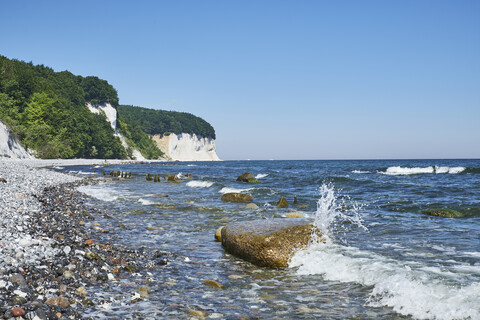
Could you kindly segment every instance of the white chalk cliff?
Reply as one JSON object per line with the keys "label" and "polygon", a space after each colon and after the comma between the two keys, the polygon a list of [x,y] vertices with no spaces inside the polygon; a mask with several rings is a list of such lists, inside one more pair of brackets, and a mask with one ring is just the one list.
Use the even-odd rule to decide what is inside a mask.
{"label": "white chalk cliff", "polygon": [[0,122],[0,158],[21,159],[33,159],[34,157],[30,155],[16,139],[12,136],[10,131],[7,126]]}
{"label": "white chalk cliff", "polygon": [[[120,140],[124,148],[127,149],[129,146],[124,137],[118,132],[117,126],[117,110],[109,103],[105,103],[101,105],[92,105],[91,103],[87,103],[87,106],[92,113],[99,114],[104,113],[108,121],[115,132],[115,136],[119,137]],[[133,149],[132,153],[134,160],[146,160],[141,153],[141,152],[136,149]]]}
{"label": "white chalk cliff", "polygon": [[220,160],[216,153],[215,140],[210,138],[205,138],[194,134],[182,133],[177,135],[172,133],[168,135],[157,135],[151,136],[159,148],[165,154],[164,156],[167,160],[190,161],[218,161]]}

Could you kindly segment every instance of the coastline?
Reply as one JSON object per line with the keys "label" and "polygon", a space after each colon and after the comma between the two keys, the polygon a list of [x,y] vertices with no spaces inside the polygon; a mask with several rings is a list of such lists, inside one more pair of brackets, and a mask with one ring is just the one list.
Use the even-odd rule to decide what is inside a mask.
{"label": "coastline", "polygon": [[[76,190],[77,186],[94,182],[89,178],[84,179],[42,168],[47,166],[93,164],[105,164],[104,160],[94,160],[77,159],[73,160],[0,160],[0,178],[5,179],[0,184],[0,192],[2,196],[0,200],[0,318],[8,319],[22,316],[28,319],[77,319],[85,317],[92,308],[105,307],[105,303],[94,293],[101,289],[118,286],[123,280],[128,281],[135,273],[136,278],[144,279],[148,276],[141,271],[147,266],[162,266],[167,264],[167,252],[150,252],[144,248],[128,248],[105,242],[103,235],[115,230],[103,229],[95,220],[95,215],[103,214],[82,204],[86,196]],[[140,301],[143,297],[136,287],[132,287],[125,294],[125,303],[133,303]],[[122,160],[108,160],[107,164],[126,163]]]}
{"label": "coastline", "polygon": [[88,165],[107,165],[145,163],[166,163],[170,161],[164,160],[136,160],[114,159],[4,159],[0,158],[0,162],[15,163],[37,168],[41,168],[59,166],[65,166]]}

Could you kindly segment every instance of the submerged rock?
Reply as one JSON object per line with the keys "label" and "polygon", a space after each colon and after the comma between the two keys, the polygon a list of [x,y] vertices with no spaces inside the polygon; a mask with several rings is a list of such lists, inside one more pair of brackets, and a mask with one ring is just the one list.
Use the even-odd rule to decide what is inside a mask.
{"label": "submerged rock", "polygon": [[158,197],[168,197],[168,194],[164,193],[158,193],[160,194],[156,194],[153,196]]}
{"label": "submerged rock", "polygon": [[306,216],[303,213],[295,211],[294,211],[287,213],[285,216],[285,217],[290,218],[303,218]]}
{"label": "submerged rock", "polygon": [[204,280],[203,282],[204,284],[213,288],[221,288],[224,286],[218,282],[217,281],[208,279],[209,280]]}
{"label": "submerged rock", "polygon": [[438,208],[440,209],[429,209],[422,212],[422,213],[434,216],[448,217],[450,218],[463,217],[464,215],[463,213],[455,210],[442,208]]}
{"label": "submerged rock", "polygon": [[253,197],[248,194],[236,193],[225,193],[221,198],[222,201],[233,202],[248,202],[253,201]]}
{"label": "submerged rock", "polygon": [[258,205],[257,205],[254,203],[250,203],[246,205],[246,208],[249,209],[257,209],[259,208]]}
{"label": "submerged rock", "polygon": [[310,221],[306,219],[289,219],[278,218],[274,219],[246,221],[233,223],[226,226],[222,229],[222,244],[227,252],[259,266],[275,268],[287,267],[291,256],[298,250],[307,246],[310,240],[313,228]]}

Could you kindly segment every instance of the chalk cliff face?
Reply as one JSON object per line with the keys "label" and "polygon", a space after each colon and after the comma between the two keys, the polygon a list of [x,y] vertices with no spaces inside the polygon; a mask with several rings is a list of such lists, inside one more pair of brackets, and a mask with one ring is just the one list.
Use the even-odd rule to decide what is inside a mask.
{"label": "chalk cliff face", "polygon": [[[124,137],[119,133],[116,125],[117,123],[117,110],[109,103],[105,103],[101,105],[92,105],[91,103],[87,103],[87,106],[91,112],[97,114],[104,113],[108,121],[115,132],[115,136],[119,137],[120,140],[124,148],[127,149],[129,146]],[[137,149],[133,149],[132,154],[135,160],[145,160],[142,154]]]}
{"label": "chalk cliff face", "polygon": [[183,134],[157,135],[152,136],[153,140],[157,143],[157,145],[165,154],[165,158],[169,160],[188,161],[220,161],[216,153],[215,140],[198,136],[195,134],[181,133]]}
{"label": "chalk cliff face", "polygon": [[21,159],[34,159],[23,147],[20,143],[13,138],[10,131],[7,126],[0,122],[0,158]]}

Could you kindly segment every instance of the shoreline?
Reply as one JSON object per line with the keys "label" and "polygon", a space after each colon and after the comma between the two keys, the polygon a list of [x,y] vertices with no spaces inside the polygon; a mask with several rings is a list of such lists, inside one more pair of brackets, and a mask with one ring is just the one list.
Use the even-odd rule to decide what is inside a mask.
{"label": "shoreline", "polygon": [[11,163],[15,163],[32,167],[37,168],[45,168],[59,166],[66,166],[89,165],[107,165],[130,164],[137,164],[164,163],[168,163],[173,161],[161,160],[136,160],[114,159],[4,159],[0,158],[0,162]]}
{"label": "shoreline", "polygon": [[[10,319],[16,316],[37,320],[44,319],[79,319],[105,304],[96,294],[99,290],[104,291],[114,290],[122,281],[140,277],[145,279],[147,275],[143,273],[146,265],[163,266],[167,264],[167,252],[150,252],[144,248],[128,248],[116,243],[107,243],[103,235],[113,230],[102,229],[95,221],[95,216],[102,213],[83,204],[87,197],[75,189],[79,186],[93,181],[45,169],[44,166],[67,165],[65,161],[38,162],[27,160],[0,160],[0,177],[6,180],[0,183],[0,192],[3,196],[0,200],[0,318]],[[145,298],[134,288],[130,288],[124,295],[125,303],[135,303]],[[67,161],[73,165],[78,165],[79,161]]]}

